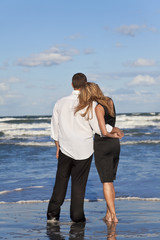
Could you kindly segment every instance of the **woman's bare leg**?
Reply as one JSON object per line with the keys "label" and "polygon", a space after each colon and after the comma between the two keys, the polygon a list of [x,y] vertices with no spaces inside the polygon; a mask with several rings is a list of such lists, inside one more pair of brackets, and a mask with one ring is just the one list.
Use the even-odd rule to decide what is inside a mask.
{"label": "woman's bare leg", "polygon": [[114,186],[112,182],[106,182],[104,183],[103,184],[103,189],[104,195],[107,205],[107,209],[106,218],[105,216],[107,222],[108,221],[118,222],[118,220],[116,216],[115,207],[115,191]]}

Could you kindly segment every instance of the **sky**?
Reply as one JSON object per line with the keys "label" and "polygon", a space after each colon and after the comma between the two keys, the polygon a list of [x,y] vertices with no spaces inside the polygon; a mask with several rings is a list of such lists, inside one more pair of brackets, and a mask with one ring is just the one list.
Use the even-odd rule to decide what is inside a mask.
{"label": "sky", "polygon": [[88,81],[96,82],[101,88],[105,95],[110,96],[113,100],[115,104],[117,113],[155,112],[159,112],[160,106],[160,0],[154,0],[65,0],[0,0],[0,116],[46,115],[51,115],[54,104],[59,98],[71,94],[72,90],[71,81],[74,74],[78,72],[84,73],[87,77]]}

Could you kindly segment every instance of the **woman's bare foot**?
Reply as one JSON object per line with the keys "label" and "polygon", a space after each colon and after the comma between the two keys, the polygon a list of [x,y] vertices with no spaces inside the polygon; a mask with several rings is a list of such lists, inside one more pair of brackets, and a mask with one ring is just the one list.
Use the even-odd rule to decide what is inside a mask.
{"label": "woman's bare foot", "polygon": [[109,213],[107,213],[105,217],[102,219],[106,222],[111,222],[118,223],[118,219],[115,214],[112,214],[112,215]]}
{"label": "woman's bare foot", "polygon": [[108,222],[112,222],[112,219],[111,214],[109,210],[108,209],[106,215],[103,219],[103,220]]}
{"label": "woman's bare foot", "polygon": [[117,219],[116,214],[112,214],[112,218],[111,216],[112,220],[112,222],[117,223],[118,223],[118,217]]}

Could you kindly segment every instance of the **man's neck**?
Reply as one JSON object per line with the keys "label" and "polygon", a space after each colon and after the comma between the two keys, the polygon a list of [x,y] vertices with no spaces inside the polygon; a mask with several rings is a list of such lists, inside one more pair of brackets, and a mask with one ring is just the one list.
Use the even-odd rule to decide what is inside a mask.
{"label": "man's neck", "polygon": [[74,90],[80,91],[80,88],[74,88]]}

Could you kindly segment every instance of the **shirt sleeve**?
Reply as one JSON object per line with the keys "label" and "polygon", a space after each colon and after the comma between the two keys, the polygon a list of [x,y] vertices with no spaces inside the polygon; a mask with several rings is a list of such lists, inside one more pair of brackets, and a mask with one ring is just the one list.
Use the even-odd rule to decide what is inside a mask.
{"label": "shirt sleeve", "polygon": [[57,109],[57,105],[56,103],[53,109],[53,113],[51,119],[51,138],[52,138],[56,141],[58,141],[59,137],[58,139],[58,114]]}
{"label": "shirt sleeve", "polygon": [[107,132],[111,133],[113,129],[113,127],[111,125],[107,124],[106,125]]}
{"label": "shirt sleeve", "polygon": [[[96,102],[93,102],[92,111],[92,115],[93,115],[89,121],[90,125],[93,130],[93,132],[98,134],[101,135],[102,135],[101,132],[101,130],[100,130],[98,122],[95,111],[95,108],[97,104]],[[107,132],[111,133],[110,132],[112,131],[113,127],[111,126],[112,125],[106,124],[106,128]]]}

